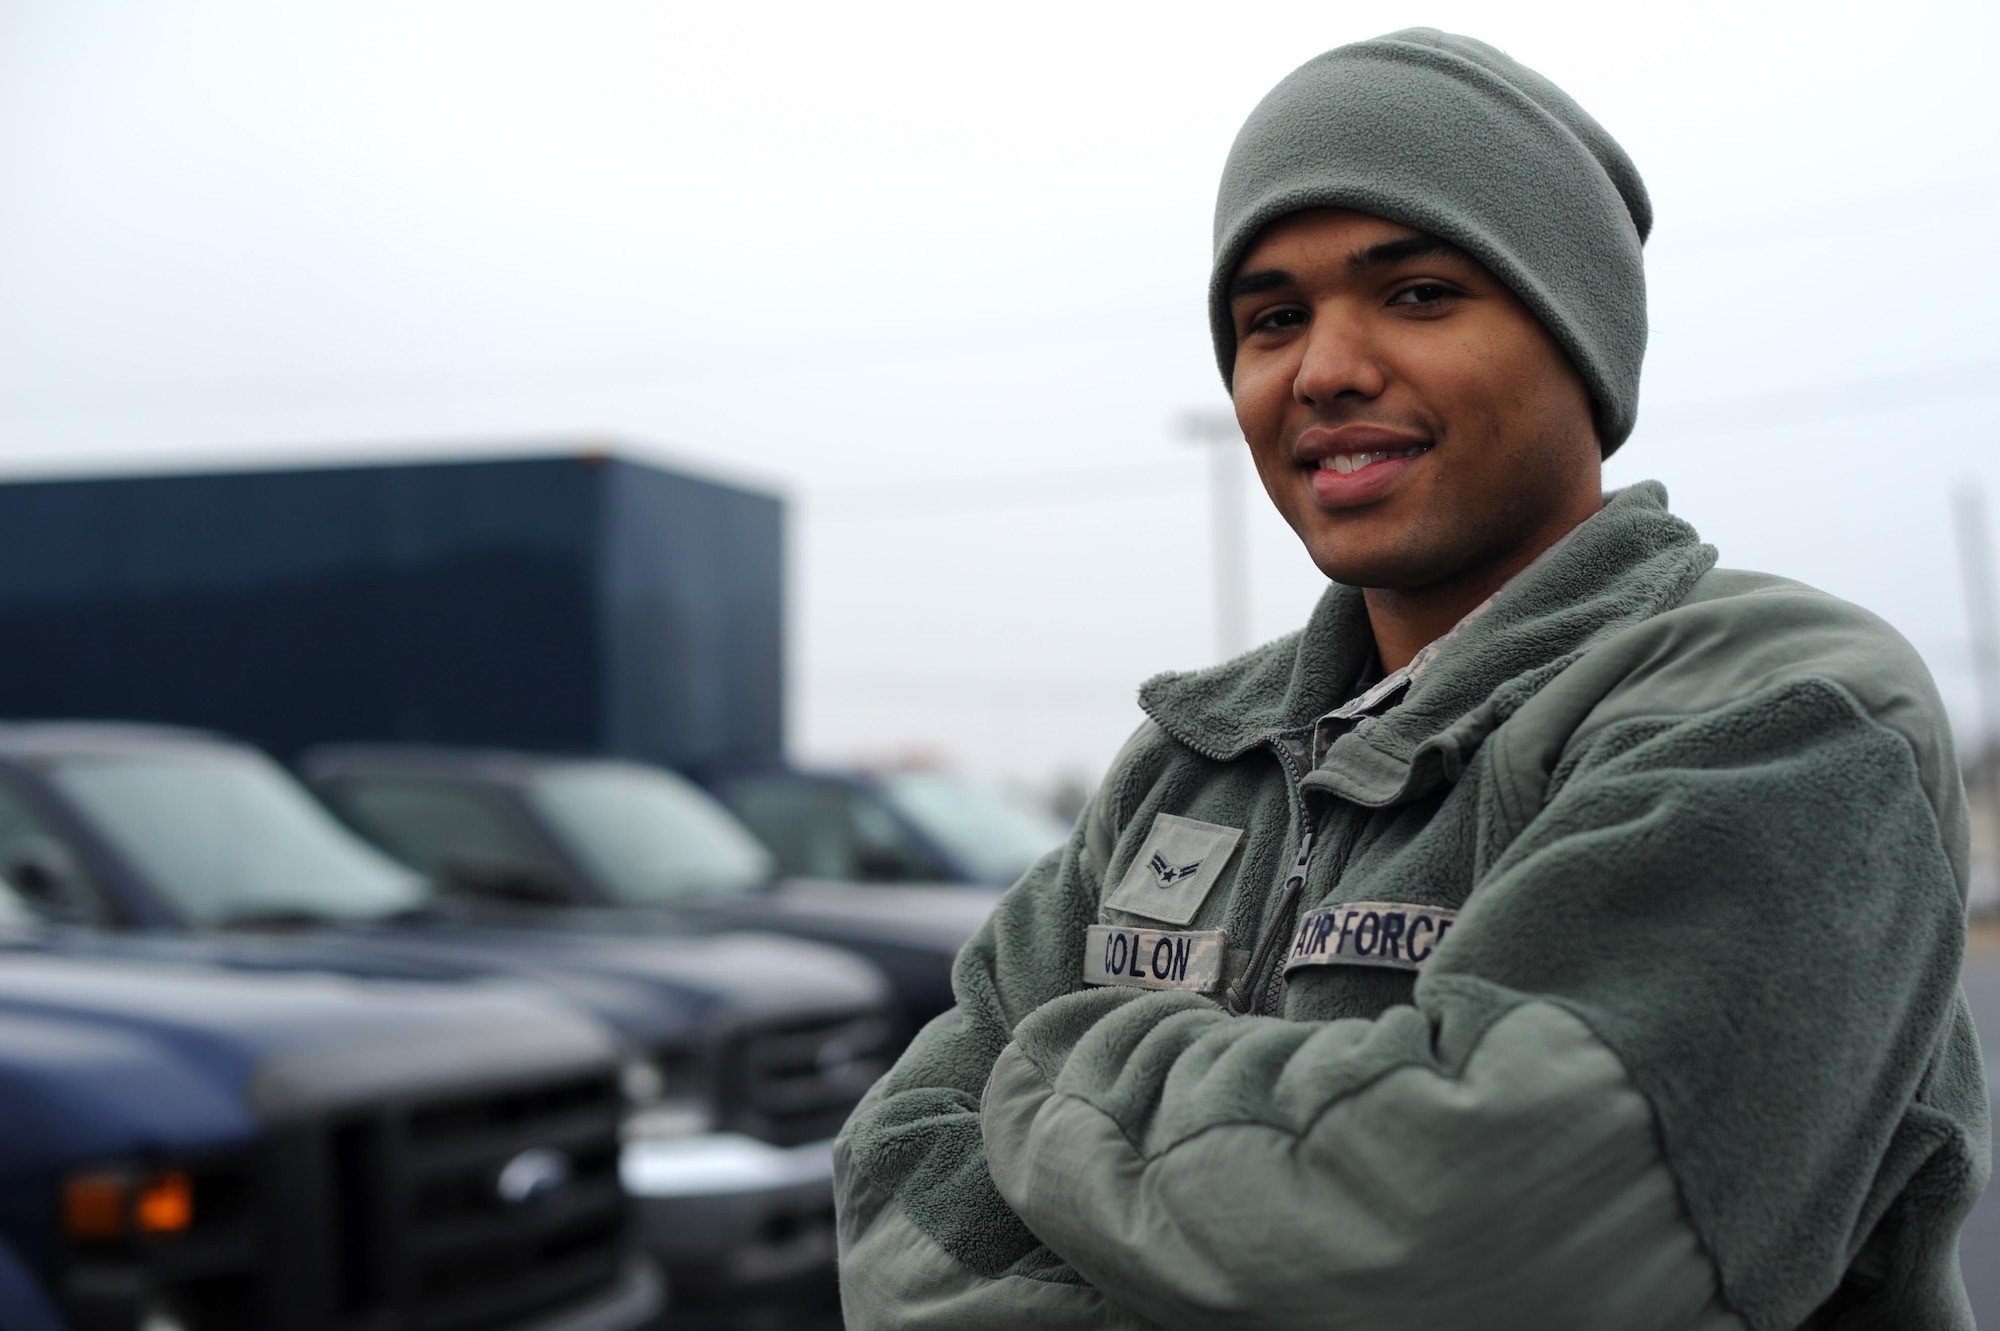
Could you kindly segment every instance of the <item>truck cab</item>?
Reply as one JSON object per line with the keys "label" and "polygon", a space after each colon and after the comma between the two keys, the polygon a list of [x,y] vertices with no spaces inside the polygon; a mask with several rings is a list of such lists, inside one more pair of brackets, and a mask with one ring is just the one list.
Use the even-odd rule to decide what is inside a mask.
{"label": "truck cab", "polygon": [[[379,744],[317,747],[298,763],[307,781],[351,826],[406,864],[460,887],[517,920],[575,927],[579,912],[662,918],[773,931],[843,947],[868,958],[888,976],[909,1032],[954,1004],[949,975],[958,951],[995,905],[999,891],[912,881],[889,887],[788,876],[767,849],[714,797],[673,771],[632,760],[453,747]],[[1044,851],[1063,838],[1057,827]]]}
{"label": "truck cab", "polygon": [[658,1316],[664,1287],[638,1245],[618,1172],[623,1101],[618,1046],[597,1021],[518,985],[365,981],[329,975],[246,975],[169,963],[78,960],[12,934],[0,938],[0,1254],[0,1326],[37,1331],[368,1331],[391,1326],[483,1331],[632,1331]]}
{"label": "truck cab", "polygon": [[772,853],[788,876],[870,883],[951,883],[996,890],[1011,887],[1042,855],[1065,841],[1069,828],[1042,806],[1007,788],[951,772],[919,766],[902,768],[801,770],[784,766],[713,774],[708,786]]}
{"label": "truck cab", "polygon": [[862,959],[795,939],[738,929],[524,930],[465,914],[429,883],[347,831],[285,771],[252,749],[193,731],[103,724],[47,723],[0,727],[0,874],[32,900],[51,930],[50,948],[78,957],[196,963],[233,969],[425,980],[503,976],[551,991],[603,1021],[627,1052],[621,1176],[638,1203],[641,1232],[687,1304],[761,1298],[774,1286],[816,1300],[831,1286],[832,1224],[830,1138],[894,1051],[895,1021],[881,974]]}

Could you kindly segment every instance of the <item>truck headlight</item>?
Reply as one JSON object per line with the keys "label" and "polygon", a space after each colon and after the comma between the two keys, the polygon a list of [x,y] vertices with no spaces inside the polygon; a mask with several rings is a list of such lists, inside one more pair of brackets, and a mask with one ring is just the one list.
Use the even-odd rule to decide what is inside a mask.
{"label": "truck headlight", "polygon": [[684,1047],[666,1047],[647,1055],[630,1055],[621,1066],[619,1077],[627,1108],[620,1135],[625,1141],[673,1139],[711,1131],[718,1120],[710,1080],[699,1054]]}
{"label": "truck headlight", "polygon": [[231,1157],[168,1162],[119,1162],[77,1169],[62,1180],[55,1209],[60,1232],[61,1274],[56,1294],[70,1320],[77,1325],[131,1327],[138,1331],[197,1331],[242,1325],[254,1298],[259,1247],[250,1207],[250,1167],[244,1159]]}
{"label": "truck headlight", "polygon": [[619,1066],[619,1084],[621,1093],[628,1107],[643,1107],[657,1102],[664,1097],[666,1086],[666,1077],[659,1064],[652,1059],[636,1055],[627,1057]]}
{"label": "truck headlight", "polygon": [[73,1175],[65,1182],[62,1203],[63,1228],[70,1241],[91,1244],[112,1243],[135,1237],[161,1237],[186,1232],[194,1223],[194,1191],[188,1172],[171,1168],[142,1175],[125,1172],[98,1172]]}

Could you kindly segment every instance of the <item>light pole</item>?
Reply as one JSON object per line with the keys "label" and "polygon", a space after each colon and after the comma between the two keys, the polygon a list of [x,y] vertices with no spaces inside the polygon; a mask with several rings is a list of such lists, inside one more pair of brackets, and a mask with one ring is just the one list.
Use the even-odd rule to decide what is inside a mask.
{"label": "light pole", "polygon": [[1246,651],[1250,647],[1247,529],[1242,491],[1242,467],[1239,451],[1244,439],[1232,412],[1215,410],[1190,410],[1182,413],[1177,426],[1182,437],[1209,448],[1215,648],[1219,659],[1226,660]]}
{"label": "light pole", "polygon": [[1971,636],[1975,680],[1981,707],[1981,728],[1976,757],[1977,788],[1985,797],[1989,821],[1989,847],[2000,838],[2000,746],[2000,662],[2000,609],[1996,609],[1992,559],[1983,489],[1968,480],[1955,489],[1953,507],[1963,587]]}
{"label": "light pole", "polygon": [[1954,516],[1963,587],[1971,635],[1974,672],[1981,709],[1982,731],[1978,759],[1990,778],[1995,743],[2000,740],[2000,611],[1996,611],[1992,561],[1983,491],[1974,483],[1964,482],[1954,492]]}

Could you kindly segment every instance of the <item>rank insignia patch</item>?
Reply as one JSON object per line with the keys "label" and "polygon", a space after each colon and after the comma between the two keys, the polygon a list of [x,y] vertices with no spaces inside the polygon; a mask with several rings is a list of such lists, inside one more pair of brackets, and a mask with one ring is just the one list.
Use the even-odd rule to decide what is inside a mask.
{"label": "rank insignia patch", "polygon": [[1169,924],[1186,924],[1195,917],[1232,858],[1244,833],[1239,829],[1163,813],[1156,816],[1152,826],[1115,891],[1104,902],[1107,907]]}

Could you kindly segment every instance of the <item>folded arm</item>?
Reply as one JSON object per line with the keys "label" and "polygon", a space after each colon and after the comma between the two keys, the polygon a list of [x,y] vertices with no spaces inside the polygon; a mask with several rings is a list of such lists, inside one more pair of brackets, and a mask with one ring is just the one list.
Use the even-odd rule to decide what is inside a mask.
{"label": "folded arm", "polygon": [[1056,999],[1021,1023],[990,1077],[981,1125],[994,1183],[1028,1228],[1104,1294],[1168,1327],[1681,1327],[1798,1326],[1835,1287],[1912,1164],[1892,1162],[1919,1084],[1950,1029],[1962,916],[1955,882],[1907,740],[1875,722],[1839,687],[1796,680],[1696,718],[1630,721],[1600,733],[1558,773],[1548,802],[1482,880],[1406,1006],[1373,1020],[1309,1023],[1231,1017],[1198,996],[1096,990]]}
{"label": "folded arm", "polygon": [[1094,1289],[1034,1235],[996,1191],[988,1171],[978,1106],[994,1063],[1020,1021],[1050,999],[1083,987],[1078,939],[1097,916],[1101,876],[1115,821],[1101,792],[1062,849],[1045,858],[1009,893],[961,952],[953,974],[957,1006],[932,1021],[857,1109],[836,1142],[835,1160],[843,1308],[849,1331],[1039,1327],[1142,1328],[1147,1324]]}

